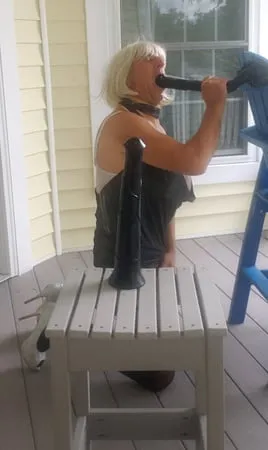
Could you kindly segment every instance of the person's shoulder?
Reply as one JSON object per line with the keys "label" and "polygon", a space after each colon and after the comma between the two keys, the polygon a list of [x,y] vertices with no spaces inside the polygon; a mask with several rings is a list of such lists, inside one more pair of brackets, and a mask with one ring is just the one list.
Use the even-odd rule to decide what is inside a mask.
{"label": "person's shoulder", "polygon": [[106,129],[108,133],[123,135],[127,134],[137,133],[147,131],[145,130],[152,127],[144,117],[126,110],[120,109],[121,110],[115,110],[110,116],[110,118],[107,122],[107,127]]}
{"label": "person's shoulder", "polygon": [[134,130],[138,131],[149,132],[153,129],[155,129],[155,127],[153,123],[146,117],[142,115],[131,112],[127,110],[122,110],[123,114],[119,114],[115,118],[118,124],[120,124],[121,129],[123,129],[126,131],[130,131]]}
{"label": "person's shoulder", "polygon": [[123,124],[127,125],[129,124],[136,123],[139,116],[130,112],[130,111],[123,109],[114,109],[104,120],[104,121],[108,126],[108,124],[113,127],[117,125],[118,124],[121,128]]}

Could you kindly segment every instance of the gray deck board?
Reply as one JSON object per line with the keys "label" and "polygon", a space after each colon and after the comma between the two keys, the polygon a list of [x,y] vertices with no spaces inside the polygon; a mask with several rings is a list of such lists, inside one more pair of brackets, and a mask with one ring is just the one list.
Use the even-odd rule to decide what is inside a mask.
{"label": "gray deck board", "polygon": [[58,283],[62,282],[64,279],[64,275],[61,269],[57,258],[55,257],[35,266],[34,271],[35,276],[40,290],[44,289],[47,284],[51,284]]}
{"label": "gray deck board", "polygon": [[[249,324],[256,334],[262,333],[263,341],[259,342],[263,350],[267,345],[268,337],[258,325],[248,318],[245,325],[238,327],[229,327],[229,334],[225,341],[224,351],[226,376],[226,431],[232,440],[239,449],[249,450],[253,448],[260,448],[264,450],[267,430],[267,409],[268,401],[263,394],[268,380],[268,373],[248,351],[245,344],[241,345],[234,335],[234,330],[244,328]],[[234,280],[234,276],[230,270],[231,262],[228,269],[218,261],[226,261],[226,253],[227,249],[214,238],[180,241],[177,248],[194,263],[203,265],[209,268],[211,278],[219,288],[220,295],[226,316],[228,315],[230,301]],[[251,293],[251,309],[256,312],[260,303],[267,305],[258,295]],[[216,258],[210,253],[215,250]],[[221,254],[220,244],[224,249]],[[252,423],[254,423],[254,431],[252,431]],[[238,263],[233,260],[233,264]]]}
{"label": "gray deck board", "polygon": [[34,450],[34,443],[29,405],[25,388],[19,346],[18,346],[15,323],[9,291],[8,283],[4,282],[0,287],[0,448],[12,450]]}
{"label": "gray deck board", "polygon": [[[33,434],[36,445],[36,450],[47,450],[52,448],[53,442],[52,438],[51,409],[51,404],[48,373],[48,367],[44,366],[40,373],[33,372],[24,367],[24,374],[26,391],[30,408],[33,427]],[[19,317],[35,311],[39,301],[33,302],[26,305],[23,302],[34,295],[39,291],[38,285],[33,272],[28,272],[27,274],[13,279],[9,282],[14,311],[17,324],[18,336],[20,344],[33,327],[35,323],[36,319],[31,318],[24,321],[18,321]]]}
{"label": "gray deck board", "polygon": [[[119,373],[115,372],[109,372],[107,375],[107,379],[115,398],[116,403],[118,407],[145,408],[158,408],[162,407],[157,396],[150,392],[144,390]],[[162,442],[156,441],[151,441],[135,441],[135,446],[137,450],[157,450],[164,446]],[[166,450],[183,450],[184,448],[181,443],[174,441],[166,441],[164,445]],[[180,405],[176,406],[180,408]]]}
{"label": "gray deck board", "polygon": [[[0,448],[8,448],[12,450],[52,450],[52,437],[50,417],[51,401],[49,394],[49,363],[45,364],[40,373],[34,373],[26,369],[20,358],[20,346],[22,341],[34,326],[35,319],[29,319],[22,322],[18,320],[20,316],[34,311],[41,302],[37,301],[26,305],[23,302],[41,290],[48,284],[62,281],[69,271],[83,270],[92,264],[92,252],[84,252],[68,253],[37,265],[32,272],[5,282],[0,285],[0,407]],[[224,346],[226,401],[226,425],[225,450],[266,450],[268,438],[268,305],[256,289],[251,291],[247,316],[244,325],[229,327],[229,333]],[[111,407],[116,406],[136,407],[140,406],[171,407],[192,406],[194,401],[194,387],[191,375],[183,372],[176,374],[175,382],[158,396],[145,391],[120,374],[112,372],[91,374],[92,384],[91,398],[93,406]],[[193,264],[200,264],[208,267],[212,279],[218,287],[221,301],[226,317],[228,316],[234,282],[243,235],[229,235],[177,241],[176,265]],[[100,441],[93,443],[93,450],[184,450],[195,450],[192,442],[160,441]],[[262,238],[256,263],[263,268],[268,268],[268,241]]]}

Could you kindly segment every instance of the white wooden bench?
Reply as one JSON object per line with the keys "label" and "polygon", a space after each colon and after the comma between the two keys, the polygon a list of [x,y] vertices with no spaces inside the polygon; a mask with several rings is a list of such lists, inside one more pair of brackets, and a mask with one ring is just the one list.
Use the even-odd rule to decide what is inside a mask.
{"label": "white wooden bench", "polygon": [[[194,273],[190,267],[179,268],[143,269],[146,284],[138,291],[134,290],[116,292],[107,281],[112,271],[91,268],[84,272],[72,272],[64,284],[46,331],[51,343],[50,352],[55,450],[85,450],[90,440],[100,439],[115,440],[171,439],[196,440],[198,450],[224,450],[224,422],[223,337],[227,332],[226,322],[221,308],[217,289],[210,281],[205,269],[196,267]],[[90,408],[89,389],[89,373],[94,370],[173,370],[180,371],[189,369],[195,373],[196,385],[196,409],[115,409]],[[76,422],[74,427],[72,404],[75,412]]]}

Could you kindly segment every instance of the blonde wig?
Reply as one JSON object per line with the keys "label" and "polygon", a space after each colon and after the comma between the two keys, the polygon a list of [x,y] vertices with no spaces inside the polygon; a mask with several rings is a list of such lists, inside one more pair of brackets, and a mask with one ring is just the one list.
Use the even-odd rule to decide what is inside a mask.
{"label": "blonde wig", "polygon": [[[127,86],[127,82],[130,70],[133,62],[142,59],[148,59],[154,57],[160,57],[166,64],[166,52],[163,47],[153,42],[143,41],[137,41],[124,47],[114,55],[108,66],[106,75],[103,86],[102,93],[105,100],[110,107],[115,108],[123,97],[136,96],[138,94]],[[160,106],[170,103],[173,98],[164,91]]]}

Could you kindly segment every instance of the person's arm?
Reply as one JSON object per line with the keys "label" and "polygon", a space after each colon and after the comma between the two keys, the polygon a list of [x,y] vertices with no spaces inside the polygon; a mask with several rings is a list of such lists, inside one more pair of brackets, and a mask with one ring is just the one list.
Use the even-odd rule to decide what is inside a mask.
{"label": "person's arm", "polygon": [[226,80],[205,80],[203,83],[203,97],[206,103],[206,109],[202,119],[200,127],[196,134],[188,141],[184,144],[179,142],[155,129],[150,123],[142,118],[133,114],[127,112],[121,116],[120,129],[118,135],[118,139],[121,145],[129,138],[135,136],[141,138],[144,142],[146,146],[143,159],[147,164],[167,170],[179,172],[190,175],[198,175],[204,173],[217,147],[221,127],[221,123],[224,111],[226,94]]}
{"label": "person's arm", "polygon": [[213,107],[207,106],[202,119],[201,125],[197,133],[187,142],[185,151],[189,153],[189,157],[192,159],[194,171],[193,175],[199,175],[205,172],[212,157],[217,148],[221,127],[222,120],[224,112],[224,103]]}
{"label": "person's arm", "polygon": [[175,217],[173,217],[173,218],[169,224],[168,227],[167,231],[166,250],[168,252],[174,252],[176,251],[176,247],[175,230]]}
{"label": "person's arm", "polygon": [[175,217],[173,217],[173,218],[169,224],[167,229],[166,240],[166,251],[162,262],[161,267],[175,267],[176,265],[176,250],[175,229]]}

